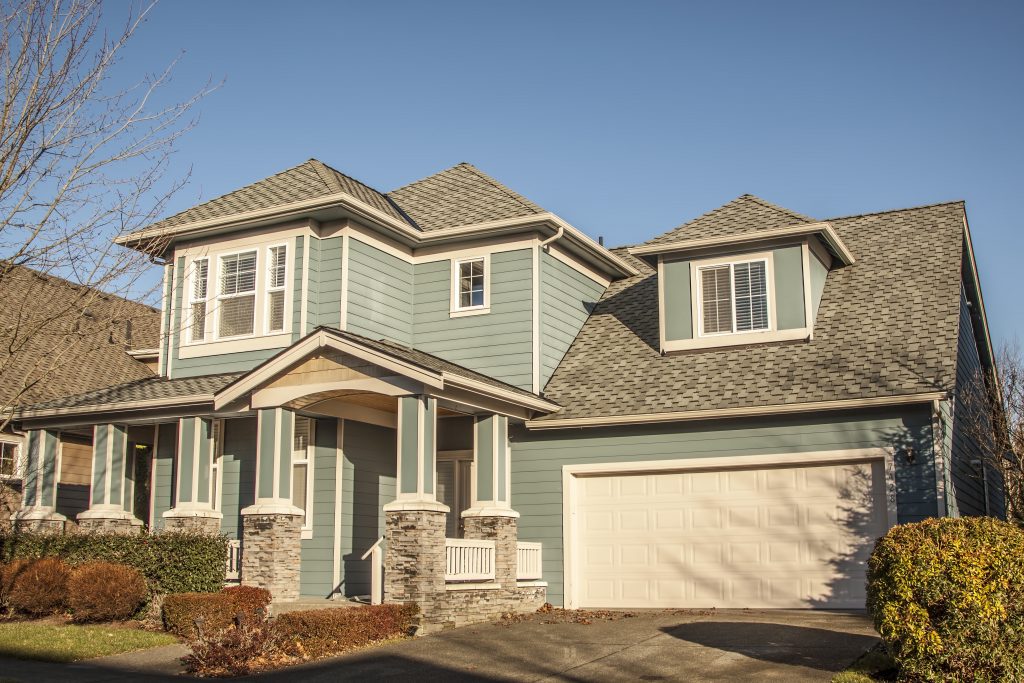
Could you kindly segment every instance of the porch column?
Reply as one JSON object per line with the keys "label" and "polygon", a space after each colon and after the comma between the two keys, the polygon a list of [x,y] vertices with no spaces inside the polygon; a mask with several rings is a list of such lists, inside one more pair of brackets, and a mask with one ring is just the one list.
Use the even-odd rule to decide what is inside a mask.
{"label": "porch column", "polygon": [[517,520],[520,514],[511,508],[510,483],[510,450],[508,436],[508,417],[500,415],[486,415],[474,417],[474,473],[471,507],[462,513],[465,538],[495,541],[495,579],[504,589],[513,590],[517,584]]}
{"label": "porch column", "polygon": [[397,456],[397,498],[383,507],[386,519],[385,586],[385,599],[390,602],[412,602],[420,604],[422,612],[429,611],[432,600],[445,594],[445,522],[449,508],[436,499],[436,437],[437,401],[433,397],[418,395],[399,397],[398,402]]}
{"label": "porch column", "polygon": [[177,445],[175,456],[175,481],[177,482],[173,507],[162,514],[167,529],[193,531],[210,534],[219,534],[222,513],[213,509],[212,490],[210,478],[215,445],[213,419],[200,417],[185,417],[179,419]]}
{"label": "porch column", "polygon": [[127,427],[123,425],[101,424],[94,426],[92,470],[92,482],[90,490],[90,508],[77,516],[79,527],[86,531],[129,531],[141,528],[142,524],[125,506],[127,486],[126,481],[131,475],[128,468],[129,459]]}
{"label": "porch column", "polygon": [[270,591],[275,601],[289,601],[299,598],[299,578],[301,547],[302,510],[292,505],[291,492],[292,461],[295,413],[283,408],[269,408],[258,410],[256,489],[256,504],[243,509],[242,580],[243,584],[263,587]]}
{"label": "porch column", "polygon": [[25,440],[26,458],[22,508],[14,515],[18,529],[59,532],[63,530],[66,518],[56,512],[56,495],[60,436],[58,432],[51,430],[29,430]]}

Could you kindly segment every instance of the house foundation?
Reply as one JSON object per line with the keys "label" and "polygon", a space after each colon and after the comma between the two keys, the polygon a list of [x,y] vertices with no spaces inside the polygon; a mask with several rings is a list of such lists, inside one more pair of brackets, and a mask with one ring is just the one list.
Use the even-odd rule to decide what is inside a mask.
{"label": "house foundation", "polygon": [[300,590],[301,538],[302,514],[258,512],[242,510],[243,530],[241,584],[260,587],[269,590],[274,602],[286,602],[298,600]]}

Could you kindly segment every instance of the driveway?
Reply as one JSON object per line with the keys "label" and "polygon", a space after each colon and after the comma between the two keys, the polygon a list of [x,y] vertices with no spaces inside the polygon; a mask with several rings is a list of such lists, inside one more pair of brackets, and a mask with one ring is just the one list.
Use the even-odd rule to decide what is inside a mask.
{"label": "driveway", "polygon": [[[359,681],[473,682],[504,681],[741,681],[745,680],[828,681],[878,640],[868,619],[864,614],[819,611],[739,610],[705,611],[641,611],[632,616],[599,612],[582,618],[572,613],[535,614],[520,621],[466,627],[440,634],[402,642],[253,678],[264,683]],[[70,675],[79,681],[153,680],[128,673],[123,668],[85,664],[71,668],[8,660],[0,662],[1,678],[8,676],[26,683],[41,683]]]}

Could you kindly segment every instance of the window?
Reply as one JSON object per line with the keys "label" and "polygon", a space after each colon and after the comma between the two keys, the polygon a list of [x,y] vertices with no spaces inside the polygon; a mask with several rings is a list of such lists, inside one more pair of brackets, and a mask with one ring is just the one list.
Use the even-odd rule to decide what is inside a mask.
{"label": "window", "polygon": [[454,309],[461,310],[482,309],[486,306],[485,291],[485,280],[486,262],[485,257],[456,261],[456,297]]}
{"label": "window", "polygon": [[5,477],[16,477],[18,474],[18,444],[10,442],[0,442],[0,476]]}
{"label": "window", "polygon": [[220,259],[219,314],[218,338],[231,337],[253,334],[254,329],[254,320],[256,293],[256,272],[257,252],[253,251],[223,256]]}
{"label": "window", "polygon": [[312,458],[311,458],[314,422],[311,418],[296,416],[295,420],[293,440],[292,469],[292,504],[304,512],[303,533],[304,537],[311,537],[312,529],[312,516],[310,512],[312,504]]}
{"label": "window", "polygon": [[203,341],[205,337],[207,307],[209,259],[198,259],[194,263],[191,304],[190,338],[192,342]]}
{"label": "window", "polygon": [[711,335],[763,331],[769,330],[768,294],[767,289],[767,264],[765,259],[708,266],[699,268],[700,334]]}
{"label": "window", "polygon": [[268,249],[267,306],[267,332],[280,332],[284,330],[285,316],[285,293],[287,250],[286,246],[275,246]]}

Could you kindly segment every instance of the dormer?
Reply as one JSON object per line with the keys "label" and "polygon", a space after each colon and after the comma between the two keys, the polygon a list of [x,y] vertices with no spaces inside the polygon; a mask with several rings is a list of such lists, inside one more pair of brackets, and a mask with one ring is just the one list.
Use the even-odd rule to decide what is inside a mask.
{"label": "dormer", "polygon": [[[662,353],[778,342],[808,341],[813,338],[814,324],[829,270],[853,264],[853,256],[829,223],[814,221],[746,195],[716,211],[737,214],[741,221],[720,214],[715,224],[718,234],[701,234],[698,223],[717,212],[698,219],[629,252],[657,268],[660,341]],[[791,223],[802,218],[807,222]]]}

